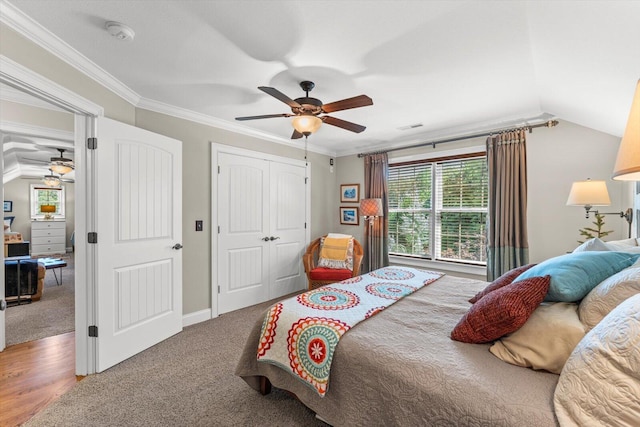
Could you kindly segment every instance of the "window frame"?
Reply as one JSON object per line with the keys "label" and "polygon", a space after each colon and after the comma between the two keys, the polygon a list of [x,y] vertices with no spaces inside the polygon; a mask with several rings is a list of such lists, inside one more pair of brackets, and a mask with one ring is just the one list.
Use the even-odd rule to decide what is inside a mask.
{"label": "window frame", "polygon": [[30,184],[30,214],[31,220],[45,220],[45,215],[40,212],[38,208],[39,193],[42,191],[49,190],[60,191],[59,200],[57,203],[58,208],[54,214],[54,219],[65,219],[66,214],[65,209],[66,202],[65,193],[65,186],[61,185],[57,187],[48,187],[44,185],[34,184]]}
{"label": "window frame", "polygon": [[395,261],[412,265],[445,264],[456,266],[452,269],[474,274],[479,274],[486,270],[486,259],[478,261],[441,257],[441,229],[442,225],[441,216],[442,212],[478,212],[488,215],[488,203],[486,208],[456,208],[442,207],[442,190],[439,186],[442,170],[441,166],[444,162],[469,159],[486,159],[486,147],[470,147],[465,150],[454,150],[447,152],[441,152],[437,155],[421,158],[400,158],[390,160],[389,168],[423,164],[427,163],[431,164],[431,199],[429,211],[429,253],[425,255],[413,254],[406,254],[389,251],[390,258]]}

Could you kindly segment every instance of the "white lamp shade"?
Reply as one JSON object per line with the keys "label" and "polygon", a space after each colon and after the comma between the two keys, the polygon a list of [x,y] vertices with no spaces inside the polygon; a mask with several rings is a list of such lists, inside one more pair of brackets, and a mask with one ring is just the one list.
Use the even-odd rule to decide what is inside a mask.
{"label": "white lamp shade", "polygon": [[55,162],[50,165],[51,172],[52,171],[61,175],[63,175],[69,173],[74,170],[69,164],[62,162]]}
{"label": "white lamp shade", "polygon": [[48,186],[51,187],[56,187],[61,184],[60,183],[60,179],[57,177],[53,175],[45,175],[43,178],[43,183]]}
{"label": "white lamp shade", "polygon": [[321,119],[315,116],[311,115],[301,115],[293,118],[292,122],[293,126],[296,130],[304,135],[308,135],[317,131],[320,127],[322,123]]}
{"label": "white lamp shade", "polygon": [[373,217],[377,217],[384,216],[382,204],[382,198],[370,198],[368,199],[362,199],[360,203],[360,213],[362,216]]}
{"label": "white lamp shade", "polygon": [[612,177],[616,180],[640,181],[640,79],[637,84],[629,116],[623,137],[621,141]]}
{"label": "white lamp shade", "polygon": [[571,190],[566,204],[569,206],[607,206],[611,204],[607,188],[605,181],[597,181],[587,180],[585,181],[577,181],[572,184]]}

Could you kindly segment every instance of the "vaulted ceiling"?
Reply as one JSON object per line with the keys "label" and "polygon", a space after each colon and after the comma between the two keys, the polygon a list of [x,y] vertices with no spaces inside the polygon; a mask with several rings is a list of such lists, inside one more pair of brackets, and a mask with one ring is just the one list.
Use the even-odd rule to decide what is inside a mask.
{"label": "vaulted ceiling", "polygon": [[[553,116],[617,136],[622,135],[640,69],[640,1],[327,1],[172,1],[114,0],[92,1],[60,0],[2,0],[3,8],[16,7],[78,52],[68,58],[87,57],[83,68],[104,81],[112,75],[111,88],[139,106],[160,111],[174,110],[213,119],[218,126],[275,141],[300,145],[302,140],[291,141],[291,119],[277,118],[239,122],[234,117],[291,112],[286,104],[256,88],[271,85],[292,99],[304,96],[298,82],[309,79],[317,85],[309,95],[326,103],[366,93],[374,101],[372,106],[336,112],[330,115],[366,126],[366,130],[358,134],[325,124],[309,138],[309,148],[339,155],[392,147],[520,123]],[[136,31],[133,41],[119,41],[105,31],[105,21],[120,21]]]}

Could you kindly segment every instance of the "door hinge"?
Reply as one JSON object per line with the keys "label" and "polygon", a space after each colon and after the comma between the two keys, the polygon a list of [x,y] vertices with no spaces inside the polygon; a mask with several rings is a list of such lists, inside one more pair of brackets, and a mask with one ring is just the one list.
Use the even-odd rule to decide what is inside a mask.
{"label": "door hinge", "polygon": [[221,289],[219,285],[218,288],[218,294],[219,294]]}
{"label": "door hinge", "polygon": [[305,221],[304,226],[305,230],[307,228],[307,224]]}
{"label": "door hinge", "polygon": [[307,184],[308,178],[309,177],[305,177],[304,180],[305,184]]}
{"label": "door hinge", "polygon": [[90,326],[89,327],[89,337],[98,337],[98,327],[94,325]]}
{"label": "door hinge", "polygon": [[217,167],[218,174],[220,174],[220,169],[221,171],[219,164]]}
{"label": "door hinge", "polygon": [[88,243],[97,244],[98,242],[97,232],[89,232],[88,235]]}
{"label": "door hinge", "polygon": [[220,226],[217,227],[218,234],[220,234]]}
{"label": "door hinge", "polygon": [[91,137],[87,139],[87,148],[91,150],[93,150],[97,149],[97,142],[98,142],[96,137]]}

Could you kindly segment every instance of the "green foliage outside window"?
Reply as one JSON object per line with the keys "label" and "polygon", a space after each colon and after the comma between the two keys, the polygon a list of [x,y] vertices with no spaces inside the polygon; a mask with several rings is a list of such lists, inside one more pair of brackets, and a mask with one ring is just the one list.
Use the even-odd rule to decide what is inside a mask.
{"label": "green foliage outside window", "polygon": [[485,157],[390,167],[389,182],[389,219],[390,253],[434,259],[455,260],[486,264],[486,228],[488,197],[488,175],[486,165],[486,159]]}

